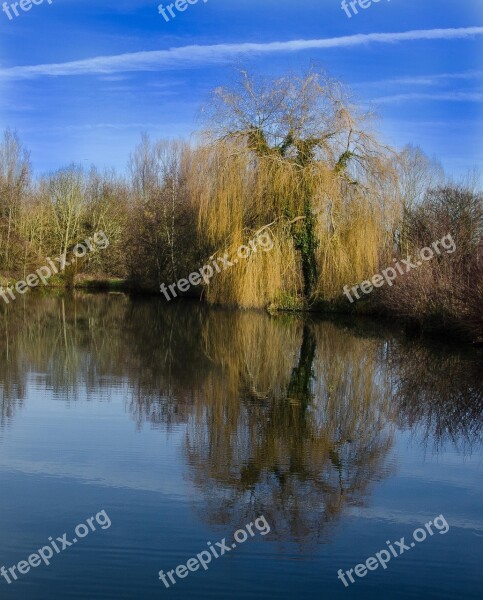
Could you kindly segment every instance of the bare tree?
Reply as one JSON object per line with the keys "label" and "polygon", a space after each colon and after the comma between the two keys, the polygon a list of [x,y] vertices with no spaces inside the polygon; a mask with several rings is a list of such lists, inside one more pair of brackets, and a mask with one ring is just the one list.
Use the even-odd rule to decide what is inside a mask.
{"label": "bare tree", "polygon": [[0,247],[3,266],[7,271],[14,266],[12,261],[11,250],[12,235],[21,207],[24,196],[30,184],[31,172],[29,153],[22,145],[16,132],[7,129],[4,133],[3,140],[0,145]]}
{"label": "bare tree", "polygon": [[[65,258],[74,245],[78,243],[82,230],[82,219],[85,212],[85,185],[84,176],[80,168],[72,167],[60,171],[50,177],[48,184],[48,192],[51,210],[51,238],[53,247],[58,249],[59,254]],[[75,273],[74,266],[65,269],[65,274],[69,286],[73,286]]]}
{"label": "bare tree", "polygon": [[408,145],[402,151],[394,157],[394,165],[397,175],[397,191],[398,199],[401,205],[401,225],[400,230],[397,234],[397,244],[400,251],[407,253],[409,248],[408,231],[409,226],[408,219],[412,210],[423,201],[428,190],[442,184],[444,180],[444,171],[442,165],[435,160],[431,160],[418,146]]}

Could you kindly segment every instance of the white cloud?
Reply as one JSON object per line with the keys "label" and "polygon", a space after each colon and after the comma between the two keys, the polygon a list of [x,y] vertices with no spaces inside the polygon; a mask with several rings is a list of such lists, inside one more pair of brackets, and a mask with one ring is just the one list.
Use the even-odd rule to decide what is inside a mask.
{"label": "white cloud", "polygon": [[464,71],[466,72],[452,73],[443,73],[414,76],[410,76],[390,78],[380,80],[360,82],[352,85],[352,87],[378,87],[390,85],[414,85],[431,86],[443,84],[447,81],[454,80],[469,80],[467,81],[482,79],[483,77],[483,71]]}
{"label": "white cloud", "polygon": [[445,73],[420,76],[396,78],[387,80],[386,83],[417,85],[433,85],[438,84],[447,80],[468,80],[481,79],[483,76],[483,71],[466,71],[468,72],[454,73]]}
{"label": "white cloud", "polygon": [[455,92],[431,93],[410,93],[385,96],[373,99],[371,102],[381,104],[390,104],[403,102],[424,100],[433,101],[475,102],[477,103],[483,101],[483,92],[473,92],[453,91]]}
{"label": "white cloud", "polygon": [[374,43],[383,43],[388,44],[406,41],[427,40],[446,40],[472,38],[483,34],[483,27],[418,30],[395,33],[377,33],[308,40],[296,40],[281,42],[205,45],[194,45],[154,51],[146,51],[107,56],[102,56],[69,62],[19,66],[0,68],[0,79],[25,79],[46,76],[66,76],[121,73],[139,71],[166,70],[178,68],[191,68],[211,64],[222,64],[230,61],[242,54],[257,55],[268,53],[295,52],[307,50],[354,47]]}

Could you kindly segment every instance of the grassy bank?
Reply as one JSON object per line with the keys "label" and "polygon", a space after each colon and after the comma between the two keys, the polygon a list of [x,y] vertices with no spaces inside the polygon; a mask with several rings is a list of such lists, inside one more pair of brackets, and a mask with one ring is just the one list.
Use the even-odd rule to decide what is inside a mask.
{"label": "grassy bank", "polygon": [[[356,317],[375,317],[401,324],[408,329],[426,334],[431,334],[473,343],[477,345],[483,345],[483,335],[475,335],[475,331],[464,327],[448,314],[434,312],[422,318],[400,315],[388,309],[384,302],[384,296],[376,295],[372,297],[363,298],[351,304],[345,297],[338,298],[334,300],[317,300],[310,304],[305,303],[303,297],[295,298],[286,296],[281,298],[278,304],[272,303],[265,307],[268,313],[272,315],[283,314],[295,314],[346,315]],[[162,297],[158,290],[134,283],[128,279],[81,275],[76,277],[74,281],[74,289],[95,292],[125,293],[133,295],[145,295]],[[68,290],[65,279],[61,276],[55,276],[48,286],[32,289],[32,293],[48,293],[48,290]],[[18,278],[11,276],[0,275],[0,286],[5,287],[9,285],[14,287]],[[199,288],[182,297],[203,301],[201,293],[203,289]]]}

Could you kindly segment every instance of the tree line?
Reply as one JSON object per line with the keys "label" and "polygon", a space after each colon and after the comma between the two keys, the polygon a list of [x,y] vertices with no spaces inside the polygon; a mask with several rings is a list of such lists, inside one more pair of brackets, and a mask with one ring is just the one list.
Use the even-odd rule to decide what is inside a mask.
{"label": "tree line", "polygon": [[482,223],[482,196],[475,182],[452,183],[439,163],[411,145],[398,152],[383,144],[374,130],[373,115],[354,105],[349,90],[325,74],[316,72],[263,80],[242,71],[233,87],[216,89],[203,111],[204,122],[195,142],[153,140],[145,133],[130,156],[126,174],[71,165],[49,174],[33,177],[29,153],[15,132],[6,130],[0,143],[0,272],[4,285],[43,264],[46,256],[67,254],[79,240],[101,230],[109,237],[109,249],[87,256],[63,276],[67,286],[86,279],[123,279],[134,289],[158,291],[161,283],[171,283],[198,269],[209,257],[234,252],[263,227],[269,230],[276,247],[269,253],[257,253],[198,290],[205,301],[242,307],[267,307],[287,309],[348,308],[341,289],[372,277],[396,258],[407,256],[451,232],[458,252],[426,264],[419,271],[398,280],[392,288],[381,290],[369,301],[379,308],[419,322],[460,329],[478,339],[483,333],[481,310],[483,287],[481,255]]}

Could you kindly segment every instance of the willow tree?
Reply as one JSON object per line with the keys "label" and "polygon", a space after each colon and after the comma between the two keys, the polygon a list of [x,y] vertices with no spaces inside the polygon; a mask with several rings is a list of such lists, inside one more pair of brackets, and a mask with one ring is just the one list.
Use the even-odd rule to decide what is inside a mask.
{"label": "willow tree", "polygon": [[[217,88],[207,111],[207,142],[200,151],[199,170],[195,178],[197,198],[200,203],[200,230],[214,248],[234,246],[262,228],[270,228],[279,245],[279,251],[269,255],[270,266],[261,271],[253,267],[250,273],[248,263],[224,276],[220,283],[210,286],[209,296],[216,300],[231,298],[238,304],[260,305],[271,299],[280,301],[280,291],[294,294],[307,303],[317,296],[333,297],[352,273],[356,276],[372,274],[377,261],[385,217],[377,199],[378,211],[372,205],[374,188],[387,178],[389,163],[384,149],[369,130],[370,115],[361,113],[352,105],[348,95],[339,83],[313,71],[304,76],[283,77],[272,81],[255,79],[242,70],[239,82],[230,89]],[[241,293],[251,280],[251,295]],[[257,277],[264,277],[264,283],[256,286]],[[348,235],[347,231],[358,227],[356,234]],[[361,256],[352,257],[354,250]],[[260,254],[255,260],[261,263]]]}

